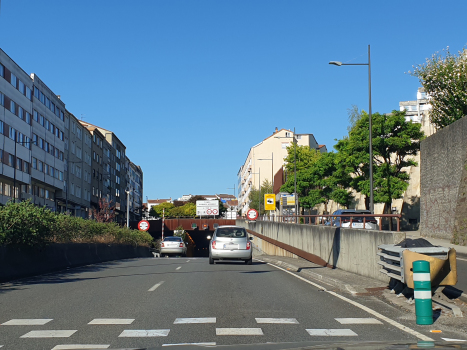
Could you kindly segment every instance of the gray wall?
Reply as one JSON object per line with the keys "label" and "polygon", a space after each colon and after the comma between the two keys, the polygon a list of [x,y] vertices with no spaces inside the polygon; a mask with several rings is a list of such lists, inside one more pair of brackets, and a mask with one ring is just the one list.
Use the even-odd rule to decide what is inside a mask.
{"label": "gray wall", "polygon": [[467,180],[467,118],[464,117],[427,138],[421,142],[421,201],[420,205],[421,217],[420,229],[422,236],[448,239],[453,243],[466,245],[467,225],[467,190],[466,186]]}
{"label": "gray wall", "polygon": [[[402,241],[405,237],[405,233],[399,232],[351,229],[312,225],[304,225],[268,222],[248,222],[244,220],[237,220],[237,224],[258,233],[307,252],[316,255],[335,267],[347,271],[384,281],[389,281],[388,277],[380,272],[381,267],[377,263],[381,259],[376,255],[380,244],[393,244]],[[267,254],[280,255],[281,251],[256,237],[253,241],[259,250]],[[282,252],[283,255],[293,255]]]}

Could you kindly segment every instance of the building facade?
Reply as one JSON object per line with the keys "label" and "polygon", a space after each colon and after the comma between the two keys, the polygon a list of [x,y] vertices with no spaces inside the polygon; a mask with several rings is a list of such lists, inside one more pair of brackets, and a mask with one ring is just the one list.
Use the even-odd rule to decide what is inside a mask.
{"label": "building facade", "polygon": [[127,184],[126,193],[128,197],[127,202],[129,205],[129,209],[130,221],[134,221],[141,220],[143,212],[143,200],[142,193],[143,173],[141,167],[131,162],[129,158],[125,156],[125,167],[127,170],[126,180]]}

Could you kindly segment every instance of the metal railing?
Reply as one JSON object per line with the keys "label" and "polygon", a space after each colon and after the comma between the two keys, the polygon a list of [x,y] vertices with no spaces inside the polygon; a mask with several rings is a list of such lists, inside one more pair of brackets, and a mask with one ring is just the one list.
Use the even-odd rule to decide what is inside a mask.
{"label": "metal railing", "polygon": [[[259,217],[258,220],[263,221],[269,221],[287,223],[311,225],[320,225],[338,227],[342,227],[342,223],[349,223],[349,228],[365,228],[372,222],[368,222],[368,218],[373,218],[377,223],[379,230],[382,230],[382,222],[384,218],[391,220],[396,219],[396,231],[400,231],[400,224],[401,214],[347,214],[343,215],[276,215],[268,216],[264,215]],[[362,224],[362,227],[358,227],[354,224]],[[363,220],[356,220],[356,218],[363,218]]]}

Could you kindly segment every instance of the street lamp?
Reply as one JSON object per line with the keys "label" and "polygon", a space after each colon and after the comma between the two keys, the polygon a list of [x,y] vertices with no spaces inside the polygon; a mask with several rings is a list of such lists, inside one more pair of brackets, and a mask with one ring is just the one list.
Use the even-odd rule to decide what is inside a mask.
{"label": "street lamp", "polygon": [[128,189],[126,189],[125,192],[127,195],[127,211],[126,224],[128,228],[129,226],[129,201],[130,197],[129,199],[130,190]]}
{"label": "street lamp", "polygon": [[371,92],[371,68],[370,49],[370,45],[368,45],[368,63],[343,63],[339,61],[331,61],[328,63],[336,66],[349,65],[364,65],[368,66],[368,75],[369,97],[369,154],[370,158],[369,169],[370,175],[369,173],[370,179],[370,209],[371,213],[374,213],[374,207],[373,184],[373,159],[372,136],[372,115]]}

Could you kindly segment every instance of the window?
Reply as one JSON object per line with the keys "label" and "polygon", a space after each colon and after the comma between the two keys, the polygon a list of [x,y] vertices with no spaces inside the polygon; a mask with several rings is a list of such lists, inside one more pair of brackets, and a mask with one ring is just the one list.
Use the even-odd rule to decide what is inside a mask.
{"label": "window", "polygon": [[4,130],[4,125],[3,121],[0,121],[0,134],[3,134]]}
{"label": "window", "polygon": [[11,185],[5,183],[4,186],[4,195],[9,196],[11,196]]}
{"label": "window", "polygon": [[81,178],[81,168],[78,166],[76,166],[76,176],[80,178]]}
{"label": "window", "polygon": [[46,197],[45,196],[45,189],[40,187],[39,190],[39,196],[42,198]]}
{"label": "window", "polygon": [[72,182],[70,188],[70,192],[73,196],[75,192],[75,187],[73,183]]}
{"label": "window", "polygon": [[16,89],[17,85],[17,78],[12,72],[11,75],[11,85],[13,85]]}
{"label": "window", "polygon": [[52,101],[50,107],[50,108],[53,113],[55,113],[55,105]]}
{"label": "window", "polygon": [[5,68],[4,67],[1,63],[0,66],[0,76],[3,77],[4,77]]}
{"label": "window", "polygon": [[80,139],[81,141],[82,137],[82,129],[78,127],[77,130],[77,135],[78,139]]}
{"label": "window", "polygon": [[16,160],[16,169],[18,170],[22,170],[22,161],[21,159],[17,157]]}
{"label": "window", "polygon": [[44,166],[43,168],[44,163],[42,161],[38,161],[38,170],[41,172],[45,171],[44,170]]}
{"label": "window", "polygon": [[63,142],[64,138],[64,135],[62,131],[59,131],[60,135],[59,137]]}
{"label": "window", "polygon": [[50,100],[47,96],[45,99],[45,103],[46,107],[50,109]]}
{"label": "window", "polygon": [[48,164],[45,164],[44,172],[45,174],[49,174],[50,173],[49,166]]}
{"label": "window", "polygon": [[71,130],[74,135],[76,132],[76,124],[73,120],[72,125],[72,126]]}
{"label": "window", "polygon": [[31,117],[30,113],[26,111],[25,114],[25,121],[29,124],[31,124]]}
{"label": "window", "polygon": [[53,167],[49,167],[49,175],[53,177],[55,177],[55,169]]}
{"label": "window", "polygon": [[79,147],[77,147],[76,152],[76,156],[80,159],[82,159],[82,149]]}
{"label": "window", "polygon": [[40,99],[40,94],[39,89],[35,86],[33,86],[34,94],[34,96],[38,99]]}
{"label": "window", "polygon": [[35,134],[33,134],[33,136],[32,140],[33,144],[38,145],[38,136]]}
{"label": "window", "polygon": [[45,125],[44,125],[47,130],[51,129],[50,128],[50,124],[48,120],[46,118],[45,121]]}
{"label": "window", "polygon": [[14,128],[10,127],[9,130],[9,138],[15,141],[16,141],[16,130]]}
{"label": "window", "polygon": [[72,154],[75,154],[76,153],[76,149],[75,144],[76,143],[72,142],[71,149]]}
{"label": "window", "polygon": [[61,170],[59,173],[59,180],[63,181],[63,173]]}
{"label": "window", "polygon": [[23,170],[24,172],[29,174],[29,168],[30,166],[28,162],[24,161],[23,164]]}
{"label": "window", "polygon": [[25,87],[24,83],[20,80],[19,81],[18,89],[24,96],[25,92]]}
{"label": "window", "polygon": [[63,161],[64,159],[64,153],[60,151],[59,155],[59,159]]}
{"label": "window", "polygon": [[40,115],[39,120],[40,123],[43,127],[45,124],[45,119],[43,115]]}
{"label": "window", "polygon": [[10,101],[10,112],[16,115],[16,103],[14,101]]}
{"label": "window", "polygon": [[54,156],[57,158],[59,158],[60,154],[60,152],[56,147],[55,150]]}
{"label": "window", "polygon": [[39,138],[39,147],[42,149],[44,149],[44,140],[41,138]]}
{"label": "window", "polygon": [[60,118],[63,122],[64,120],[64,115],[63,111],[60,111]]}
{"label": "window", "polygon": [[4,94],[0,92],[0,105],[4,106]]}
{"label": "window", "polygon": [[26,97],[30,100],[32,100],[32,92],[30,88],[26,86],[26,90],[25,93]]}
{"label": "window", "polygon": [[37,160],[36,158],[32,158],[32,167],[33,169],[37,169]]}
{"label": "window", "polygon": [[48,154],[49,150],[49,143],[45,141],[44,142],[44,149]]}
{"label": "window", "polygon": [[33,110],[33,119],[37,122],[39,122],[39,113],[35,110]]}
{"label": "window", "polygon": [[81,188],[78,186],[76,186],[75,195],[76,197],[81,198]]}
{"label": "window", "polygon": [[10,154],[8,156],[8,163],[7,165],[11,167],[13,167],[14,163],[14,156]]}
{"label": "window", "polygon": [[55,125],[52,123],[50,123],[50,127],[49,129],[54,135],[55,133]]}
{"label": "window", "polygon": [[282,149],[286,149],[289,144],[288,142],[282,142]]}
{"label": "window", "polygon": [[120,163],[116,162],[116,170],[119,171],[121,170]]}

